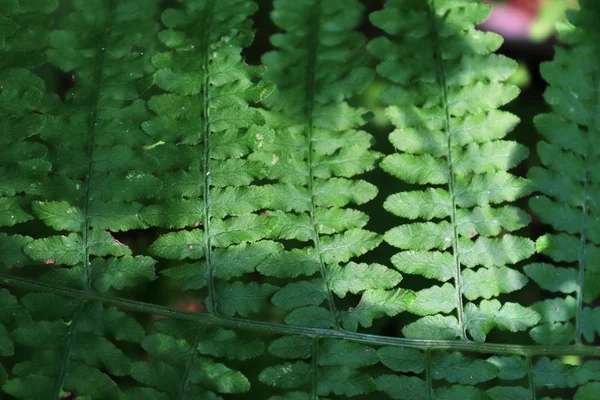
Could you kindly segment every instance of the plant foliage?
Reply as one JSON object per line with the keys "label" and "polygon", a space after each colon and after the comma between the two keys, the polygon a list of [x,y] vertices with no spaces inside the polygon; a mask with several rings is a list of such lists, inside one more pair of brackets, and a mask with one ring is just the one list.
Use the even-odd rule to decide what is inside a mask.
{"label": "plant foliage", "polygon": [[[542,311],[543,323],[531,331],[532,338],[539,344],[563,344],[587,342],[593,343],[598,329],[598,309],[592,306],[600,294],[600,270],[597,263],[600,240],[597,221],[596,201],[598,194],[598,179],[596,171],[599,124],[599,102],[600,72],[598,68],[598,40],[600,33],[595,22],[600,11],[590,3],[582,2],[587,11],[578,13],[569,19],[572,24],[562,26],[561,33],[565,48],[557,48],[555,58],[551,63],[544,63],[541,68],[542,75],[550,85],[545,94],[545,99],[552,107],[552,112],[540,115],[535,119],[535,125],[544,138],[537,144],[537,151],[543,166],[532,168],[529,173],[532,180],[536,183],[539,194],[529,200],[531,207],[543,222],[550,225],[554,231],[540,237],[536,243],[537,250],[548,258],[542,262],[526,265],[525,271],[541,288],[557,296],[534,305]],[[562,309],[560,313],[551,310]]]}
{"label": "plant foliage", "polygon": [[[518,96],[518,89],[507,82],[517,63],[496,53],[502,39],[476,29],[491,8],[478,0],[390,0],[369,15],[359,0],[274,0],[270,15],[275,29],[260,67],[246,64],[244,56],[254,38],[253,15],[259,8],[253,0],[3,0],[0,7],[0,397],[11,399],[209,399],[260,398],[292,400],[357,398],[372,399],[594,399],[600,397],[598,295],[597,151],[600,78],[598,55],[600,7],[590,0],[581,0],[583,11],[570,16],[554,61],[541,66],[552,111],[534,120],[543,138],[536,150],[543,166],[530,168],[528,180],[513,171],[528,155],[528,149],[508,136],[520,119],[500,108]],[[367,131],[370,110],[356,105],[356,96],[375,79],[388,83],[381,97],[394,130],[388,137],[396,152],[387,155],[372,149],[376,139]],[[393,194],[380,201],[394,227],[381,233],[368,214],[382,189]],[[522,200],[533,193],[529,210],[551,229],[537,239],[525,228],[532,222]],[[382,31],[368,43],[358,28],[368,20]],[[379,168],[395,178],[378,187],[366,181]],[[525,294],[537,285],[545,292],[541,300],[532,300]]]}

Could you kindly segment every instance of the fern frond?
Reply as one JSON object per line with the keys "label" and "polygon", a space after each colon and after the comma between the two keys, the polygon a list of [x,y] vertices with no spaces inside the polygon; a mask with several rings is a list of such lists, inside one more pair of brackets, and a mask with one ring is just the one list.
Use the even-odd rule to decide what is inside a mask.
{"label": "fern frond", "polygon": [[[12,331],[15,350],[22,354],[28,349],[32,353],[26,360],[18,360],[12,367],[11,377],[3,386],[3,391],[14,398],[33,399],[60,398],[64,396],[75,395],[88,396],[92,398],[119,398],[122,392],[116,380],[130,374],[133,363],[122,349],[128,343],[139,343],[145,334],[142,326],[132,317],[113,307],[105,307],[99,302],[82,302],[77,299],[69,299],[47,293],[28,293],[18,300],[3,290],[1,297],[2,305],[13,313],[11,317],[16,325]],[[3,319],[12,314],[5,313]]]}
{"label": "fern frond", "polygon": [[30,71],[45,60],[43,53],[48,43],[48,22],[51,13],[58,6],[54,2],[40,9],[11,0],[3,3],[0,7],[0,18],[2,22],[0,30],[0,48],[2,55],[0,62],[0,144],[2,148],[0,152],[0,227],[4,228],[0,235],[0,266],[3,270],[26,266],[32,262],[22,252],[23,246],[31,241],[30,237],[21,235],[21,225],[35,219],[30,203],[42,194],[41,182],[51,170],[51,165],[47,157],[48,149],[39,139],[40,132],[46,123],[50,97],[46,93],[46,86],[43,80]]}
{"label": "fern frond", "polygon": [[274,242],[264,241],[277,223],[277,217],[257,213],[269,201],[268,194],[263,188],[251,185],[254,179],[263,175],[262,165],[247,158],[251,150],[269,140],[273,133],[264,127],[264,119],[257,109],[251,106],[271,92],[272,86],[256,82],[260,70],[244,64],[240,54],[242,47],[248,46],[252,39],[248,16],[256,11],[256,3],[248,0],[182,0],[179,7],[165,10],[160,17],[166,28],[158,34],[164,48],[151,59],[156,71],[153,76],[153,85],[162,92],[150,98],[149,106],[155,115],[143,124],[144,131],[158,144],[150,152],[160,160],[156,174],[163,183],[163,188],[156,194],[157,202],[142,210],[141,217],[148,225],[169,229],[182,229],[162,234],[149,249],[157,257],[170,261],[162,272],[178,281],[184,289],[208,289],[206,304],[210,312],[231,316],[259,312],[275,289],[272,285],[246,281],[248,276],[263,259],[280,247]]}
{"label": "fern frond", "polygon": [[[385,241],[403,251],[393,256],[392,262],[400,271],[447,283],[420,290],[408,311],[424,317],[404,327],[406,337],[448,339],[458,338],[483,341],[492,328],[519,332],[533,325],[540,319],[535,312],[513,303],[502,304],[494,297],[521,289],[529,281],[523,274],[510,266],[531,256],[534,250],[531,240],[507,233],[525,227],[531,218],[521,210],[504,203],[516,200],[532,191],[526,180],[507,173],[529,154],[524,146],[502,138],[519,122],[517,117],[496,109],[512,100],[518,93],[518,88],[503,82],[515,69],[514,61],[492,53],[502,42],[495,34],[476,31],[474,27],[486,18],[490,7],[476,1],[416,0],[412,1],[388,1],[384,10],[374,12],[371,16],[373,23],[395,37],[395,41],[381,37],[370,43],[370,52],[383,61],[377,67],[378,74],[394,83],[381,96],[389,106],[385,112],[396,128],[390,135],[390,140],[399,152],[386,157],[381,165],[385,171],[407,183],[431,186],[423,190],[406,191],[390,196],[383,205],[387,210],[400,217],[415,221],[392,229],[385,234]],[[520,323],[502,320],[497,313],[523,319]]]}
{"label": "fern frond", "polygon": [[[145,154],[143,146],[151,143],[138,126],[147,118],[139,82],[148,71],[142,48],[151,49],[152,44],[145,35],[156,30],[155,17],[156,3],[131,0],[82,2],[75,0],[66,5],[66,16],[56,19],[56,29],[49,33],[47,55],[49,62],[74,78],[76,85],[61,103],[56,95],[44,95],[44,85],[31,75],[12,78],[13,84],[29,85],[29,103],[37,95],[36,104],[45,96],[44,112],[36,118],[43,119],[36,130],[39,137],[34,146],[46,145],[52,171],[37,159],[41,149],[23,147],[26,165],[37,175],[27,190],[37,187],[37,199],[27,199],[33,216],[47,226],[38,239],[9,236],[8,246],[14,246],[15,238],[22,243],[29,265],[44,264],[48,267],[32,269],[33,274],[44,273],[39,279],[64,286],[102,293],[117,291],[154,279],[154,260],[145,256],[134,256],[129,248],[114,237],[113,232],[145,227],[138,216],[143,200],[153,196],[160,188],[161,182],[150,174],[156,162]],[[122,333],[125,340],[141,341],[143,331],[136,321],[113,308],[106,308],[101,304],[83,300],[63,301],[50,294],[30,294],[21,299],[28,313],[38,312],[48,320],[31,315],[31,321],[13,330],[12,335],[16,342],[33,349],[31,361],[14,365],[12,378],[4,386],[5,391],[18,398],[60,397],[61,393],[70,391],[89,396],[119,396],[119,386],[108,376],[124,376],[130,374],[131,362],[113,342],[120,339],[109,332],[135,325],[134,330]],[[59,2],[50,1],[39,5],[23,3],[20,13],[30,8],[33,16],[54,10]],[[19,101],[19,92],[11,91],[13,104],[25,110],[32,107]],[[11,116],[1,120],[17,123],[22,113],[11,111]],[[50,367],[36,370],[38,362]],[[21,173],[22,178],[31,179],[27,173]],[[20,257],[11,266],[18,265]],[[35,116],[28,123],[35,123]]]}
{"label": "fern frond", "polygon": [[[265,114],[269,125],[275,129],[274,141],[265,144],[252,158],[264,162],[273,183],[268,189],[272,194],[271,211],[281,220],[273,235],[277,238],[302,242],[288,247],[256,268],[261,274],[281,279],[303,276],[302,280],[283,285],[273,297],[273,303],[278,307],[289,311],[285,323],[356,330],[359,325],[370,327],[374,318],[394,315],[405,308],[406,296],[396,296],[396,307],[386,308],[384,302],[397,294],[378,292],[393,288],[401,279],[399,274],[381,265],[358,264],[351,260],[375,248],[382,240],[374,233],[363,229],[368,220],[367,215],[348,206],[362,204],[376,197],[377,189],[365,181],[352,178],[373,168],[380,154],[369,149],[373,137],[358,128],[366,122],[363,118],[364,110],[351,107],[345,100],[363,89],[372,78],[372,72],[364,66],[365,62],[361,52],[365,43],[364,37],[353,30],[362,20],[364,8],[356,1],[281,0],[274,3],[272,19],[281,32],[270,37],[276,50],[264,55],[263,60],[267,67],[265,79],[276,84],[277,90],[264,101],[270,110]],[[350,311],[339,310],[335,298],[344,298],[348,292],[364,296],[358,306]]]}
{"label": "fern frond", "polygon": [[596,25],[600,12],[596,5],[588,1],[581,1],[582,11],[570,15],[571,25],[563,25],[561,34],[566,45],[557,48],[554,60],[543,64],[541,68],[542,76],[550,83],[544,97],[552,107],[552,112],[535,117],[535,125],[544,138],[536,146],[543,166],[530,168],[530,176],[540,193],[530,200],[530,205],[542,222],[551,226],[554,231],[539,238],[536,243],[537,250],[557,264],[544,262],[526,265],[525,273],[542,288],[553,293],[572,294],[576,296],[559,297],[539,304],[543,308],[545,303],[552,302],[570,310],[569,315],[557,320],[543,315],[542,323],[531,331],[532,338],[537,342],[543,344],[553,343],[562,344],[585,341],[592,342],[599,332],[594,325],[593,315],[598,312],[591,305],[600,295],[600,271],[598,262],[600,234],[597,218],[598,212],[595,207],[598,197],[597,169],[600,126],[600,103],[598,93],[600,89],[599,48],[600,31]]}
{"label": "fern frond", "polygon": [[[131,390],[130,394],[144,394],[144,398],[161,399],[175,398],[180,399],[221,399],[218,394],[234,394],[246,392],[250,389],[250,382],[244,374],[226,365],[234,360],[247,362],[263,353],[264,347],[262,341],[242,339],[236,332],[230,330],[207,328],[199,328],[197,324],[182,321],[162,320],[154,323],[156,332],[145,337],[141,343],[142,348],[148,353],[148,359],[134,363],[131,375],[135,380],[145,385]],[[221,362],[216,362],[213,357],[218,358]]]}

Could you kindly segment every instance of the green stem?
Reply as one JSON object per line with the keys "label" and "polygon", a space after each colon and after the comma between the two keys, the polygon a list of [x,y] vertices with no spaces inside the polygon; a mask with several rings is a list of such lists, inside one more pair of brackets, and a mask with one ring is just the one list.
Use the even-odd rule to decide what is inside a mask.
{"label": "green stem", "polygon": [[203,42],[202,46],[203,56],[203,61],[202,70],[204,74],[204,80],[201,92],[202,102],[202,128],[200,140],[203,144],[203,199],[204,233],[205,256],[208,273],[208,287],[210,303],[209,312],[217,314],[217,304],[215,282],[215,273],[212,261],[211,217],[210,187],[211,183],[210,169],[211,145],[210,134],[209,95],[210,80],[209,71],[210,62],[209,55],[210,50],[209,46],[210,30],[212,23],[212,16],[215,4],[215,0],[210,0],[207,9],[207,14],[203,26]]}
{"label": "green stem", "polygon": [[485,354],[512,354],[526,356],[550,356],[573,355],[596,357],[600,357],[600,346],[579,345],[575,346],[529,345],[479,343],[471,341],[447,340],[409,339],[374,335],[341,330],[314,328],[288,325],[245,319],[224,317],[206,313],[200,313],[178,310],[163,306],[103,295],[93,292],[57,286],[25,278],[11,276],[0,272],[0,283],[25,289],[50,293],[82,300],[95,300],[123,309],[144,313],[163,316],[169,318],[192,321],[224,328],[239,329],[268,334],[280,334],[348,340],[354,342],[380,346],[384,345],[418,349],[446,350],[463,351]]}
{"label": "green stem", "polygon": [[308,47],[307,84],[306,90],[307,94],[307,101],[305,114],[308,119],[307,133],[308,161],[309,170],[308,185],[308,190],[310,197],[311,207],[310,211],[311,223],[313,230],[313,244],[318,255],[320,271],[330,311],[333,313],[335,329],[340,329],[335,301],[329,285],[329,279],[326,266],[321,253],[320,236],[317,228],[318,224],[316,216],[316,209],[314,189],[313,140],[313,125],[314,121],[313,116],[316,88],[316,62],[319,44],[320,16],[321,6],[321,2],[317,1],[316,9],[313,16],[313,20],[315,25],[311,31],[308,40]]}
{"label": "green stem", "polygon": [[445,67],[438,35],[438,30],[434,6],[430,0],[428,10],[432,25],[435,54],[439,66],[438,77],[442,92],[443,106],[445,114],[445,126],[447,151],[446,156],[448,167],[448,188],[451,199],[451,212],[450,216],[452,229],[452,245],[455,289],[456,303],[458,322],[462,340],[468,340],[465,329],[464,318],[464,311],[462,295],[462,280],[458,231],[457,230],[457,219],[456,215],[457,209],[452,154],[451,120],[448,103],[448,97],[445,72]]}
{"label": "green stem", "polygon": [[576,326],[576,343],[581,344],[583,331],[583,291],[585,279],[586,257],[588,237],[588,220],[590,197],[591,197],[590,190],[591,170],[593,153],[593,135],[595,130],[596,120],[596,111],[598,103],[598,93],[600,80],[599,73],[597,72],[593,75],[594,87],[598,88],[594,92],[593,99],[592,114],[588,130],[587,140],[588,140],[585,159],[584,191],[583,195],[582,216],[580,231],[580,249],[578,259],[579,270],[578,273],[578,282],[576,295],[577,299]]}

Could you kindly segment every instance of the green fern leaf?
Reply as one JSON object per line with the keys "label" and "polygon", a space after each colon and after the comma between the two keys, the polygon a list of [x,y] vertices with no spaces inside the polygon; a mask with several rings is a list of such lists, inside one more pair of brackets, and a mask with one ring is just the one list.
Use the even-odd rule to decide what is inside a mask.
{"label": "green fern leaf", "polygon": [[[153,254],[166,260],[194,259],[197,263],[168,262],[164,273],[178,281],[183,289],[208,288],[207,298],[210,311],[230,316],[261,311],[260,305],[272,290],[265,286],[242,282],[226,283],[231,278],[243,278],[253,271],[266,256],[266,252],[279,250],[272,242],[260,241],[269,236],[278,223],[278,217],[254,214],[259,210],[264,209],[270,198],[268,191],[261,187],[249,186],[254,179],[263,175],[261,163],[247,159],[250,152],[272,139],[272,132],[264,127],[264,118],[257,109],[249,106],[271,93],[271,86],[255,82],[259,71],[243,64],[240,54],[241,48],[248,45],[251,34],[246,23],[246,18],[257,9],[253,1],[235,0],[225,1],[180,1],[180,7],[167,9],[161,15],[166,28],[158,34],[166,50],[153,56],[152,63],[156,71],[153,76],[153,84],[163,92],[152,97],[148,104],[155,115],[143,124],[143,130],[159,144],[150,151],[161,162],[156,174],[163,182],[163,190],[156,195],[162,200],[143,209],[140,214],[143,221],[152,226],[184,230],[163,234],[150,247]],[[238,302],[245,296],[258,300],[246,304]],[[204,24],[205,28],[197,30],[196,23]],[[235,288],[243,291],[236,295]]]}
{"label": "green fern leaf", "polygon": [[[364,9],[356,2],[327,1],[323,2],[309,0],[298,2],[281,0],[274,3],[273,21],[283,32],[270,37],[276,50],[263,55],[263,61],[268,68],[264,78],[277,86],[275,92],[263,102],[271,109],[265,114],[266,122],[277,131],[273,141],[265,143],[251,158],[262,162],[273,185],[269,187],[273,200],[270,206],[280,222],[272,237],[308,242],[304,249],[289,247],[256,269],[263,275],[281,277],[320,274],[319,278],[285,284],[273,297],[273,304],[291,312],[284,320],[289,323],[339,328],[341,320],[349,318],[346,329],[356,329],[359,320],[369,327],[373,317],[399,312],[405,308],[399,304],[382,311],[374,311],[375,305],[364,311],[357,310],[347,314],[337,308],[335,296],[343,298],[349,289],[353,293],[372,297],[378,304],[384,299],[377,289],[392,288],[399,278],[394,277],[391,283],[385,282],[384,275],[391,272],[385,266],[361,264],[361,271],[372,276],[369,282],[359,282],[357,264],[348,262],[377,247],[381,241],[381,236],[363,229],[369,219],[365,214],[347,206],[364,204],[375,196],[378,190],[368,182],[351,178],[372,169],[380,154],[369,149],[373,137],[358,128],[365,123],[364,110],[352,108],[345,100],[363,89],[372,78],[373,73],[364,66],[366,60],[358,55],[364,44],[364,38],[352,29],[360,22]],[[353,288],[344,289],[342,279],[354,277]]]}
{"label": "green fern leaf", "polygon": [[[408,311],[426,318],[405,327],[403,333],[420,338],[428,325],[439,332],[434,337],[454,338],[457,329],[464,340],[468,331],[477,342],[486,336],[469,329],[469,311],[478,307],[464,300],[487,299],[521,289],[529,281],[524,275],[508,266],[528,258],[534,253],[533,244],[529,239],[503,234],[526,226],[531,219],[523,211],[511,206],[492,207],[527,195],[531,191],[530,182],[506,172],[527,158],[527,149],[516,142],[501,140],[516,124],[517,118],[496,109],[516,97],[519,89],[504,82],[516,67],[514,62],[502,56],[489,55],[499,44],[491,33],[482,33],[472,29],[489,13],[486,6],[473,1],[389,1],[383,10],[374,12],[370,17],[373,23],[391,35],[397,35],[396,42],[381,37],[370,43],[370,51],[381,60],[377,72],[394,83],[381,96],[389,106],[385,111],[396,128],[389,139],[400,152],[387,156],[380,165],[384,171],[410,184],[445,186],[405,192],[389,196],[384,207],[395,215],[417,221],[393,228],[384,235],[387,243],[404,251],[393,256],[392,263],[401,271],[447,282],[441,287],[435,286],[419,291]],[[517,329],[522,331],[538,322],[531,317]],[[515,326],[499,323],[493,327],[515,331]],[[443,316],[455,310],[459,320]],[[470,45],[472,41],[482,41],[483,48]],[[469,269],[480,265],[485,267],[476,271]]]}
{"label": "green fern leaf", "polygon": [[598,126],[598,92],[600,72],[597,67],[597,40],[600,36],[595,19],[599,14],[596,6],[585,0],[582,4],[583,12],[570,14],[570,20],[573,25],[565,26],[562,33],[566,46],[557,48],[554,61],[542,64],[541,71],[549,86],[544,97],[552,107],[552,113],[539,115],[534,121],[543,138],[536,146],[543,166],[531,168],[530,175],[540,194],[530,200],[530,205],[542,222],[551,226],[554,231],[539,238],[536,243],[538,251],[551,260],[561,264],[538,263],[527,266],[525,271],[541,288],[554,293],[575,293],[576,299],[565,297],[576,302],[569,317],[558,322],[548,321],[531,332],[533,338],[539,343],[580,343],[584,335],[586,340],[593,341],[593,331],[585,328],[584,305],[594,301],[600,294],[599,275],[597,265],[598,246],[600,238],[596,221],[594,205],[597,195],[595,187],[596,176],[595,169]]}
{"label": "green fern leaf", "polygon": [[[537,146],[542,167],[529,171],[540,193],[530,201],[532,210],[552,229],[534,242],[519,235],[531,218],[512,203],[534,190],[530,181],[509,173],[527,156],[526,148],[505,138],[519,118],[497,109],[515,97],[518,89],[504,83],[516,68],[512,59],[492,54],[502,43],[497,35],[474,30],[490,11],[480,0],[389,0],[372,14],[372,22],[387,33],[369,43],[379,75],[392,83],[382,94],[393,129],[388,139],[398,151],[382,160],[382,169],[403,181],[383,205],[403,223],[382,235],[372,232],[364,204],[376,197],[379,188],[357,177],[373,169],[382,155],[369,149],[374,138],[362,130],[368,111],[350,104],[371,102],[369,94],[386,83],[376,81],[364,99],[354,97],[373,79],[364,50],[364,8],[358,0],[275,0],[271,17],[280,32],[270,36],[273,49],[262,58],[267,68],[246,65],[243,54],[253,55],[251,16],[258,8],[253,0],[7,0],[0,2],[0,388],[2,398],[43,400],[63,398],[140,400],[252,398],[299,400],[356,398],[373,399],[598,399],[600,312],[596,265],[599,233],[594,210],[597,61],[596,6],[582,0],[583,11],[564,27],[567,45],[542,72],[551,85],[546,96],[554,111],[535,119],[546,140]],[[538,299],[528,279],[547,291]],[[519,270],[536,249],[536,260]],[[522,343],[527,333],[535,344]],[[384,265],[389,255],[394,269]]]}

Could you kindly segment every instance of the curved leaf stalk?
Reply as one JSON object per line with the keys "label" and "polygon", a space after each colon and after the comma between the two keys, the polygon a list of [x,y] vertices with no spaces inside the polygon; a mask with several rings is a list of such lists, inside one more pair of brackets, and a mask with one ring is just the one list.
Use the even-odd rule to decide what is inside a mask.
{"label": "curved leaf stalk", "polygon": [[206,313],[200,313],[178,310],[163,306],[93,293],[39,282],[33,280],[0,274],[0,281],[8,285],[35,291],[42,291],[70,298],[94,300],[123,309],[171,318],[178,320],[210,325],[215,327],[237,329],[268,334],[269,333],[288,335],[338,339],[373,345],[386,345],[416,349],[427,349],[465,351],[486,354],[505,354],[543,356],[555,356],[570,355],[590,357],[600,357],[600,346],[531,345],[524,345],[481,343],[468,341],[419,339],[409,339],[368,334],[342,330],[335,330],[309,327],[295,326],[237,318],[221,317]]}
{"label": "curved leaf stalk", "polygon": [[[526,158],[528,151],[523,145],[502,139],[519,122],[517,117],[497,109],[517,96],[518,88],[504,82],[516,68],[515,61],[491,53],[501,45],[501,38],[492,33],[480,32],[474,28],[489,14],[489,6],[473,0],[390,1],[384,9],[371,14],[372,22],[394,37],[395,41],[381,37],[368,44],[370,52],[381,60],[376,72],[393,83],[381,96],[387,105],[386,113],[395,128],[389,139],[399,152],[386,157],[381,164],[383,170],[410,185],[429,185],[425,190],[407,190],[388,197],[384,204],[385,209],[400,217],[416,221],[389,230],[383,239],[401,251],[392,257],[392,263],[400,271],[445,283],[420,290],[407,310],[423,318],[404,327],[403,332],[406,337],[484,341],[489,331],[494,328],[516,332],[535,325],[540,317],[535,311],[514,303],[502,303],[495,297],[521,289],[527,284],[527,277],[509,266],[531,257],[534,251],[533,241],[509,233],[527,225],[531,218],[519,208],[505,204],[527,195],[532,189],[529,181],[506,172]],[[519,322],[510,317],[514,313],[519,316]],[[455,312],[457,317],[446,314]]]}
{"label": "curved leaf stalk", "polygon": [[559,344],[593,342],[599,328],[595,321],[600,311],[585,304],[592,304],[600,295],[598,258],[600,242],[598,223],[598,176],[597,172],[599,141],[599,112],[600,70],[598,66],[598,39],[600,35],[595,18],[600,16],[597,6],[584,0],[581,12],[573,13],[568,17],[573,25],[565,25],[561,30],[561,37],[566,44],[557,48],[554,61],[541,64],[541,73],[550,85],[543,96],[552,107],[552,112],[535,117],[535,125],[544,138],[536,146],[543,166],[531,168],[529,174],[540,193],[530,200],[530,205],[542,221],[555,231],[539,237],[536,243],[537,250],[555,263],[533,263],[525,267],[525,273],[544,290],[565,295],[538,302],[533,306],[543,317],[541,323],[529,332],[534,341],[541,344]]}

